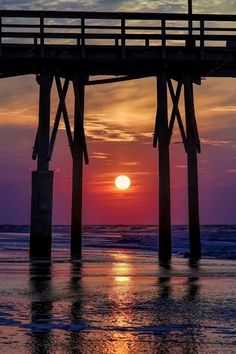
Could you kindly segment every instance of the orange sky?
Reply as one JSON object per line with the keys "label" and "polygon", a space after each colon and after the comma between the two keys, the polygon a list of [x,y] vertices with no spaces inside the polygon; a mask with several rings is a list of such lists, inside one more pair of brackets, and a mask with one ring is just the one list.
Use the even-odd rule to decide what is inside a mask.
{"label": "orange sky", "polygon": [[[91,165],[84,167],[84,224],[131,224],[142,223],[153,224],[158,222],[158,195],[157,150],[152,148],[152,137],[156,107],[156,87],[154,78],[86,88],[85,126]],[[235,223],[236,189],[236,79],[207,79],[199,86],[195,86],[196,112],[203,153],[199,157],[199,171],[201,223]],[[1,166],[0,183],[1,204],[0,209],[0,223],[28,223],[30,212],[30,171],[35,168],[35,162],[31,160],[31,156],[37,122],[38,100],[38,86],[33,75],[20,78],[2,79],[0,83],[0,162]],[[56,144],[51,168],[55,170],[54,189],[54,223],[59,224],[70,223],[71,175],[71,160],[64,129],[62,124]],[[187,213],[186,158],[177,128],[172,138],[171,151],[171,169],[172,213],[173,223],[187,223]],[[120,192],[114,188],[114,178],[120,174],[126,174],[131,177],[132,185],[128,191]],[[222,12],[226,9],[225,1],[211,3],[211,11],[214,12],[213,5]],[[151,7],[146,9],[144,1],[132,2],[138,6],[137,10],[155,11]],[[209,2],[199,1],[199,11],[210,11]],[[53,93],[52,120],[55,115],[57,96]],[[125,10],[132,1],[120,2],[120,9]],[[227,2],[229,11],[236,13],[234,2]],[[68,99],[68,111],[73,112],[73,101]],[[116,10],[115,3],[111,1],[107,10]],[[171,2],[162,0],[159,4],[164,7]],[[101,1],[93,2],[94,6],[101,7]],[[32,9],[40,3],[32,1]],[[78,5],[71,1],[71,10]],[[47,8],[46,2],[41,2],[43,8]],[[62,2],[54,7],[61,9]],[[178,1],[179,5],[183,7],[183,1]],[[6,6],[14,4],[6,1]],[[158,2],[150,1],[153,6]],[[86,5],[81,2],[82,10]],[[198,9],[194,3],[195,13]],[[175,9],[173,4],[171,11]]]}

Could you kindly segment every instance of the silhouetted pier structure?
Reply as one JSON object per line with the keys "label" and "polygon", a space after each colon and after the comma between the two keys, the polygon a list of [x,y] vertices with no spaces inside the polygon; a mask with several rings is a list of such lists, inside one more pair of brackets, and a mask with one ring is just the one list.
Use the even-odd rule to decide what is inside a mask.
{"label": "silhouetted pier structure", "polygon": [[[37,160],[37,170],[32,173],[32,202],[30,248],[30,257],[50,257],[51,251],[53,172],[48,169],[61,117],[63,117],[73,162],[71,238],[71,257],[80,258],[82,253],[82,189],[83,163],[89,163],[84,128],[84,114],[85,86],[156,76],[157,82],[157,109],[153,145],[158,146],[159,164],[159,259],[166,261],[171,258],[170,174],[169,149],[174,123],[178,123],[187,159],[188,183],[190,258],[200,259],[201,254],[198,188],[198,178],[197,155],[200,151],[200,142],[195,115],[193,84],[201,84],[202,77],[236,77],[236,16],[228,15],[170,14],[137,13],[78,12],[0,11],[0,78],[31,74],[35,74],[40,87],[39,100],[39,122],[33,152],[33,159]],[[58,107],[51,134],[50,133],[50,100],[53,79],[55,80],[59,99]],[[74,128],[72,132],[66,102],[69,84],[72,84],[75,99],[74,116]],[[185,123],[179,104],[182,91],[185,104]],[[173,102],[172,114],[168,115],[168,94]],[[105,76],[91,81],[91,76]]]}

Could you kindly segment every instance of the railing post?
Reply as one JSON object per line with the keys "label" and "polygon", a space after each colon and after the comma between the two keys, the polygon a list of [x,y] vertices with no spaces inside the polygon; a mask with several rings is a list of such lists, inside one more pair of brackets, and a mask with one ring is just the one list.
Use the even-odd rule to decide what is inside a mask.
{"label": "railing post", "polygon": [[186,41],[186,46],[189,47],[194,47],[195,45],[195,41],[192,37],[193,33],[193,21],[192,17],[193,13],[192,6],[192,0],[188,0],[188,31],[189,37]]}
{"label": "railing post", "polygon": [[122,36],[121,40],[122,54],[122,59],[125,59],[126,54],[125,45],[126,45],[125,34],[126,30],[125,29],[126,24],[125,23],[125,19],[123,16],[121,19],[121,38]]}
{"label": "railing post", "polygon": [[192,0],[188,0],[188,13],[189,19],[188,23],[189,29],[189,35],[191,38],[192,34],[192,26],[193,28],[192,21],[192,13],[193,15],[192,6]]}
{"label": "railing post", "polygon": [[2,11],[0,11],[0,56],[2,56]]}
{"label": "railing post", "polygon": [[200,23],[200,47],[201,55],[201,59],[204,59],[204,49],[205,45],[204,34],[204,29],[205,23],[204,25],[204,20],[205,19],[201,18]]}
{"label": "railing post", "polygon": [[81,56],[84,60],[85,56],[85,19],[84,14],[81,14]]}
{"label": "railing post", "polygon": [[161,21],[161,33],[162,41],[161,39],[162,43],[162,56],[164,60],[166,57],[166,20],[164,16],[162,16]]}
{"label": "railing post", "polygon": [[40,14],[40,49],[41,57],[44,57],[44,15],[42,11]]}

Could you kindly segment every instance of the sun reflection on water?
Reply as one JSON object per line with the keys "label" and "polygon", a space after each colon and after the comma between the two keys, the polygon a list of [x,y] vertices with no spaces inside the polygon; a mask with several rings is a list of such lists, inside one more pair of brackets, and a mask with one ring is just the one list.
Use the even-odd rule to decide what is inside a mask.
{"label": "sun reflection on water", "polygon": [[[129,254],[113,253],[112,256],[113,261],[111,270],[112,280],[112,290],[109,295],[109,299],[113,305],[109,321],[114,329],[111,333],[110,341],[107,344],[106,353],[123,354],[130,353],[131,346],[134,346],[135,340],[135,334],[125,330],[124,329],[132,327],[132,322],[133,324],[135,315],[133,311],[135,293],[133,278],[135,269],[131,262],[132,258]],[[135,348],[133,348],[131,352],[135,352]]]}
{"label": "sun reflection on water", "polygon": [[115,279],[116,282],[124,282],[122,283],[126,282],[130,282],[130,277],[126,276],[116,276]]}

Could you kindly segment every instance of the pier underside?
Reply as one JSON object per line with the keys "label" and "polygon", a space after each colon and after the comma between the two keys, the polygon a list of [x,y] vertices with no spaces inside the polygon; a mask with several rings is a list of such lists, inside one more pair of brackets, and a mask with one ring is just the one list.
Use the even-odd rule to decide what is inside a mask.
{"label": "pier underside", "polygon": [[181,79],[182,73],[191,72],[196,83],[200,83],[200,78],[211,77],[236,77],[236,48],[208,48],[203,51],[198,47],[191,48],[171,47],[165,49],[165,58],[163,61],[163,51],[161,47],[149,46],[150,47],[139,46],[141,47],[127,46],[125,49],[125,56],[123,59],[121,49],[113,46],[86,46],[86,51],[82,54],[82,48],[73,46],[52,46],[48,45],[45,49],[44,56],[41,57],[39,47],[30,45],[11,45],[7,44],[2,46],[2,55],[0,58],[0,78],[30,74],[37,74],[41,72],[42,67],[50,67],[50,70],[58,74],[62,77],[73,78],[74,74],[85,76],[94,76],[99,75],[112,76],[132,76],[140,78],[159,75],[162,71],[164,65],[167,69],[170,77],[177,80]]}
{"label": "pier underside", "polygon": [[[39,86],[39,122],[32,156],[37,162],[37,170],[32,173],[32,196],[30,254],[30,258],[51,258],[53,174],[49,167],[60,121],[63,117],[71,153],[72,163],[71,258],[81,259],[82,255],[82,221],[83,165],[89,163],[84,126],[85,86],[102,84],[151,77],[155,77],[157,82],[157,108],[153,138],[153,147],[158,148],[159,218],[159,261],[169,262],[171,255],[171,208],[169,147],[175,122],[178,123],[187,162],[189,233],[190,257],[195,260],[201,258],[198,182],[198,165],[197,156],[201,151],[194,101],[194,84],[200,85],[202,79],[209,77],[236,77],[236,25],[236,15],[153,14],[125,13],[97,13],[18,11],[0,11],[0,78],[5,78],[33,74]],[[58,107],[52,130],[50,112],[52,81],[55,80],[59,100]],[[73,129],[67,112],[66,99],[69,85],[72,86],[74,102]],[[181,91],[183,92],[184,112],[180,108]],[[169,117],[168,94],[171,98],[172,111]]]}

